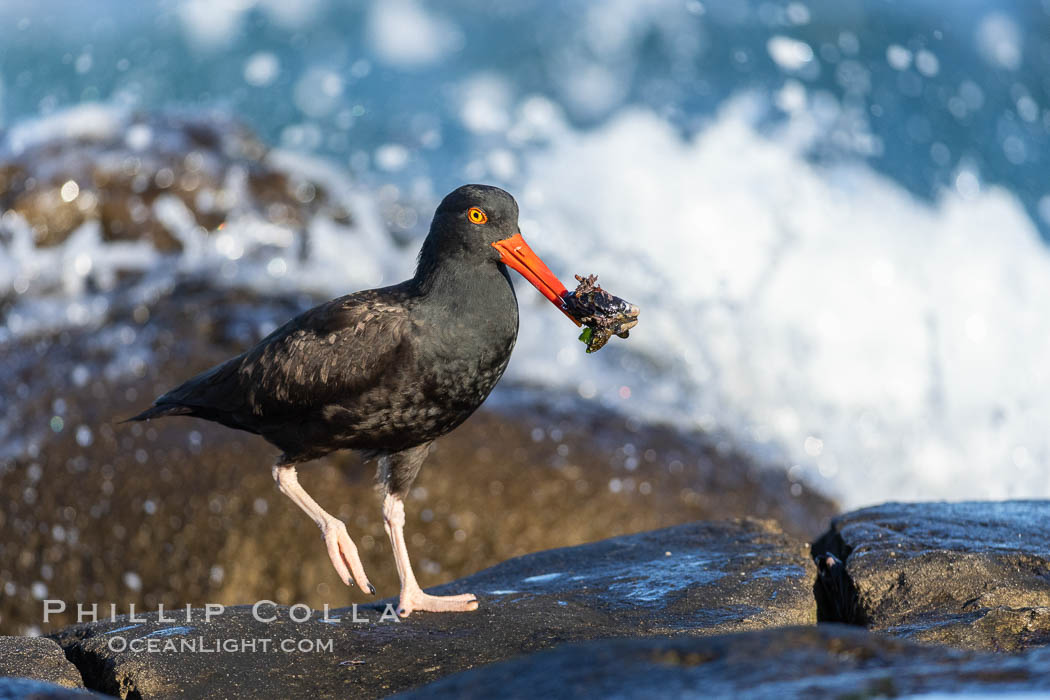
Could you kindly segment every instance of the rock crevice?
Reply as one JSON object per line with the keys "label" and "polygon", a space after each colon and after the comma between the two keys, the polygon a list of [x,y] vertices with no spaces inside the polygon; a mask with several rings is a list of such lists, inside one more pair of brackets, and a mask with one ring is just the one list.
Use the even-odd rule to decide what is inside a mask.
{"label": "rock crevice", "polygon": [[818,565],[818,614],[822,620],[858,624],[909,639],[991,651],[1016,651],[1050,642],[1050,534],[1042,525],[1050,514],[1050,502],[1039,501],[943,503],[889,503],[841,515],[833,519],[830,530],[814,544],[813,553]]}
{"label": "rock crevice", "polygon": [[846,563],[852,551],[833,528],[816,541],[811,548],[811,553],[817,569],[817,575],[813,588],[817,610],[818,622],[840,623],[865,627],[868,623],[863,607],[860,605],[856,588],[850,576]]}
{"label": "rock crevice", "polygon": [[75,633],[62,639],[62,648],[68,661],[79,671],[85,688],[111,696],[139,700],[143,697],[136,687],[133,679],[126,674],[118,676],[116,664],[103,654],[73,641],[78,638]]}

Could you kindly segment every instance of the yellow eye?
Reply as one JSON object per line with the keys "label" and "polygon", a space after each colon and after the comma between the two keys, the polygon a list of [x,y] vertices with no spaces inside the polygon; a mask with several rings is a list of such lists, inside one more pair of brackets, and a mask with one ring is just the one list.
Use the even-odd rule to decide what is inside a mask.
{"label": "yellow eye", "polygon": [[473,207],[468,210],[468,217],[470,221],[476,224],[485,224],[488,220],[487,214],[482,210],[476,207]]}

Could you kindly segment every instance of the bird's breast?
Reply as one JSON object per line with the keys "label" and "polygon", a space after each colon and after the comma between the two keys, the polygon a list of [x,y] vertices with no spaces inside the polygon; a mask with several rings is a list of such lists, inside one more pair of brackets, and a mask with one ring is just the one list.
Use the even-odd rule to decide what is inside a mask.
{"label": "bird's breast", "polygon": [[417,376],[424,378],[423,388],[426,393],[435,393],[440,400],[461,403],[482,402],[501,377],[508,364],[516,339],[517,330],[516,311],[513,326],[487,323],[472,323],[466,318],[452,320],[424,335],[434,340],[421,349]]}
{"label": "bird's breast", "polygon": [[500,275],[497,283],[482,291],[457,295],[454,301],[432,295],[411,307],[409,324],[396,365],[392,367],[381,384],[344,402],[341,408],[329,411],[329,421],[340,422],[347,446],[395,450],[434,439],[449,432],[465,420],[482,404],[506,370],[516,339],[518,327],[517,303],[509,280]]}

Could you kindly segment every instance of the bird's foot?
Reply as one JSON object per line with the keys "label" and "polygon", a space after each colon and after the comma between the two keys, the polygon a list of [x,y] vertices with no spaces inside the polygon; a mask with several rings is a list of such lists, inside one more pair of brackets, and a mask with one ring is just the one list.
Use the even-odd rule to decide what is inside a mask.
{"label": "bird's foot", "polygon": [[345,524],[340,520],[333,518],[324,525],[323,535],[329,556],[338,575],[345,585],[351,585],[351,578],[361,589],[375,596],[376,590],[368,580],[364,571],[357,547],[349,536]]}
{"label": "bird's foot", "polygon": [[476,610],[479,603],[473,594],[464,594],[448,596],[437,596],[426,594],[419,587],[413,590],[402,592],[397,612],[400,617],[404,618],[417,611],[436,612],[464,612]]}

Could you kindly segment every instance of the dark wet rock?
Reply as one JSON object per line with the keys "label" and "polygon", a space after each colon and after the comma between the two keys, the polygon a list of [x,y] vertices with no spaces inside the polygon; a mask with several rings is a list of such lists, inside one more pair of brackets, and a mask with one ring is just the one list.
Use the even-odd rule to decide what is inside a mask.
{"label": "dark wet rock", "polygon": [[1013,657],[920,645],[872,634],[852,627],[830,624],[817,627],[794,627],[701,638],[604,640],[573,644],[457,674],[397,697],[402,698],[563,698],[586,697],[648,698],[660,697],[839,698],[895,697],[906,694],[933,693],[982,693],[990,696],[1004,693],[1050,691],[1050,651],[1043,649]]}
{"label": "dark wet rock", "polygon": [[[44,585],[48,598],[144,609],[273,599],[281,603],[339,607],[369,599],[339,583],[312,521],[276,490],[269,470],[278,452],[260,438],[202,421],[174,418],[133,425],[118,424],[175,383],[249,347],[274,326],[317,300],[298,296],[265,297],[243,289],[219,289],[197,282],[179,284],[152,302],[130,301],[118,294],[100,325],[7,342],[0,382],[0,558],[0,581],[11,586],[0,599],[0,630],[19,634],[41,624],[41,603],[33,593]],[[503,384],[479,413],[437,443],[407,501],[409,547],[423,586],[441,584],[526,553],[688,522],[750,516],[773,519],[791,535],[808,539],[825,529],[837,506],[818,493],[790,480],[784,470],[763,467],[711,436],[645,424],[566,394],[532,391]],[[345,520],[380,595],[392,595],[399,585],[373,484],[374,467],[345,452],[303,467],[300,480],[331,513]],[[54,618],[45,631],[75,622],[68,612]]]}
{"label": "dark wet rock", "polygon": [[67,660],[61,648],[51,639],[35,637],[0,636],[0,677],[16,677],[48,682],[69,688],[84,687],[79,670]]}
{"label": "dark wet rock", "polygon": [[[202,696],[220,689],[226,697],[384,696],[452,673],[570,641],[613,637],[679,634],[698,635],[814,622],[816,612],[811,590],[814,573],[805,546],[764,521],[698,523],[521,557],[436,589],[443,593],[474,592],[482,603],[478,612],[442,615],[418,613],[403,622],[395,619],[392,599],[356,609],[334,610],[326,623],[317,611],[300,624],[290,618],[308,611],[262,605],[258,621],[248,606],[229,609],[207,621],[198,609],[187,622],[184,610],[167,614],[174,619],[161,623],[156,612],[144,616],[145,623],[122,619],[71,627],[55,636],[81,670],[89,687],[125,697]],[[223,640],[254,640],[269,639],[276,649],[245,652],[241,645],[214,653],[185,652],[184,642],[222,650]],[[313,651],[279,652],[284,639],[315,646]],[[317,648],[331,639],[331,650]]]}
{"label": "dark wet rock", "polygon": [[[134,114],[102,109],[94,114],[66,114],[67,128],[39,127],[41,133],[22,139],[16,131],[0,142],[0,214],[12,213],[29,225],[38,248],[62,244],[83,222],[94,221],[100,225],[102,241],[144,240],[162,252],[180,251],[184,245],[176,226],[156,206],[165,197],[175,198],[197,227],[212,232],[232,215],[255,212],[273,224],[300,231],[316,212],[347,225],[351,217],[345,206],[332,197],[322,181],[291,171],[273,159],[269,151],[244,125],[220,114]],[[75,123],[80,115],[90,126]],[[7,217],[4,226],[11,226],[13,220]]]}
{"label": "dark wet rock", "polygon": [[[835,517],[831,530],[814,545],[813,551],[821,571],[822,617],[863,625],[919,641],[943,643],[966,648],[1011,651],[1050,643],[1050,531],[1044,526],[1050,517],[1050,502],[1044,501],[885,504]],[[841,564],[829,561],[828,552]]]}
{"label": "dark wet rock", "polygon": [[47,682],[23,678],[7,677],[0,677],[0,700],[82,700],[90,698],[103,698],[107,696],[82,689],[73,689]]}

